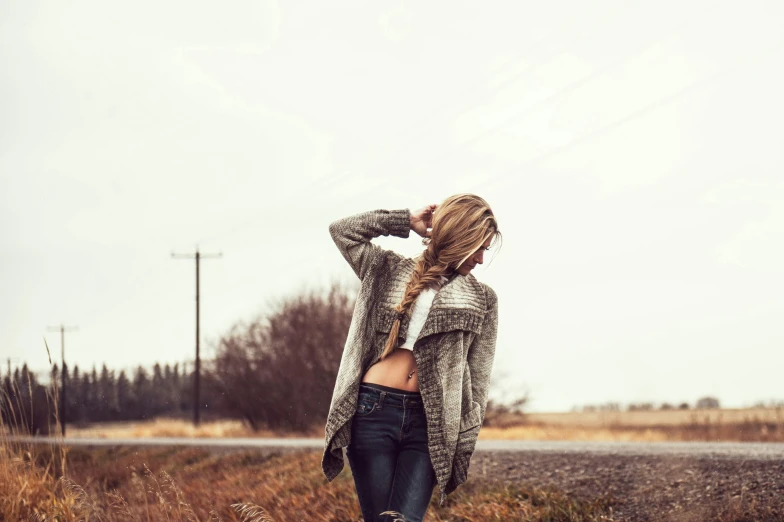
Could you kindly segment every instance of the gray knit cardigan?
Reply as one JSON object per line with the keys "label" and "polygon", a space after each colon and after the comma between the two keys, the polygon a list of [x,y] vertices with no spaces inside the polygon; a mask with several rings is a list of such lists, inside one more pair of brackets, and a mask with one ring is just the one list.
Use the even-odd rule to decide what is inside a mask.
{"label": "gray knit cardigan", "polygon": [[[470,275],[465,276],[455,273],[435,296],[425,323],[413,347],[420,389],[426,414],[429,452],[441,493],[438,505],[443,506],[446,497],[467,479],[469,464],[484,417],[488,394],[488,386],[494,359],[498,317],[496,292]],[[357,404],[359,383],[366,370],[379,360],[397,313],[394,309],[400,302],[415,265],[414,260],[371,243],[372,238],[385,235],[407,238],[410,231],[410,210],[370,210],[329,224],[329,231],[338,248],[360,280],[360,287],[342,356],[326,422],[322,470],[330,483],[344,467],[344,448],[350,443],[351,423]],[[404,317],[399,330],[400,342],[406,337],[409,317]]]}

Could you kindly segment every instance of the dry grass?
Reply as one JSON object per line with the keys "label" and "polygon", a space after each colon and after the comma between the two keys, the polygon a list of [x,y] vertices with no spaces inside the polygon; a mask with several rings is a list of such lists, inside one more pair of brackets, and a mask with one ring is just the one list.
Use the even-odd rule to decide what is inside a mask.
{"label": "dry grass", "polygon": [[603,428],[614,427],[652,427],[681,426],[693,424],[729,424],[762,423],[784,424],[784,408],[777,408],[718,409],[704,410],[669,410],[598,412],[538,413],[526,414],[528,421],[537,424],[566,426],[599,427]]}
{"label": "dry grass", "polygon": [[[554,413],[529,414],[524,417],[510,416],[497,420],[498,425],[482,427],[479,439],[528,440],[632,441],[649,442],[672,441],[737,441],[784,442],[784,408],[769,409],[624,412]],[[203,422],[197,429],[187,420],[162,418],[151,421],[97,424],[84,428],[69,427],[68,436],[108,438],[165,437],[257,437],[269,438],[306,437],[323,438],[323,424],[314,425],[307,433],[280,432],[269,430],[252,431],[239,421],[228,420]]]}
{"label": "dry grass", "polygon": [[212,438],[258,437],[265,438],[323,437],[323,425],[313,428],[309,433],[295,433],[272,430],[261,430],[254,432],[239,420],[226,420],[203,422],[196,428],[190,421],[168,418],[158,418],[150,421],[136,421],[109,423],[99,423],[82,427],[68,427],[68,436],[79,438],[134,438],[157,437]]}
{"label": "dry grass", "polygon": [[[188,521],[217,520],[290,521],[360,521],[361,517],[350,469],[328,484],[321,472],[319,451],[304,451],[267,455],[247,451],[218,454],[198,449],[123,449],[74,450],[70,453],[69,477],[56,479],[54,473],[44,471],[50,464],[43,455],[25,467],[11,466],[8,458],[0,460],[2,471],[16,476],[14,483],[0,482],[0,520],[49,520]],[[446,507],[437,506],[438,492],[434,493],[427,521],[476,521],[481,520],[599,522],[606,513],[606,505],[602,499],[590,502],[572,498],[555,490],[480,485],[468,483],[449,498]]]}
{"label": "dry grass", "polygon": [[[58,476],[51,454],[41,454],[31,459],[13,457],[4,446],[0,464],[0,520],[117,521],[246,521],[265,522],[306,521],[337,522],[361,520],[352,477],[348,468],[331,483],[327,483],[320,470],[320,451],[296,451],[264,455],[258,452],[243,451],[216,453],[201,449],[143,449],[126,447],[93,450],[75,449],[69,453],[68,477]],[[471,479],[450,496],[444,508],[437,505],[438,491],[434,492],[426,520],[433,522],[505,521],[594,522],[611,520],[612,498],[579,499],[552,488],[538,488],[525,485],[500,485]],[[746,499],[736,497],[704,515],[718,522],[735,522],[776,519],[767,517],[766,508]],[[707,520],[697,517],[683,520]]]}
{"label": "dry grass", "polygon": [[507,438],[526,438],[525,434],[538,434],[530,437],[551,440],[668,441],[726,441],[749,442],[784,442],[784,408],[773,408],[648,411],[622,412],[587,412],[539,414],[531,414],[526,417],[525,429],[518,432],[516,427],[510,427],[513,434]]}
{"label": "dry grass", "polygon": [[652,429],[597,428],[585,428],[574,426],[530,425],[512,426],[506,428],[482,427],[479,438],[486,440],[541,440],[556,441],[565,440],[588,441],[621,441],[626,442],[630,441],[653,442],[672,440],[671,433],[666,430]]}

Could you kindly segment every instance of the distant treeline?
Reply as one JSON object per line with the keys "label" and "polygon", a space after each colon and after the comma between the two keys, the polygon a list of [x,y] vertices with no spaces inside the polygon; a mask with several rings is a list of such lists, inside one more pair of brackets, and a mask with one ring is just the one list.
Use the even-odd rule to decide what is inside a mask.
{"label": "distant treeline", "polygon": [[[193,373],[183,374],[178,363],[172,366],[156,364],[150,370],[139,365],[130,376],[123,370],[118,372],[103,365],[99,373],[96,368],[84,373],[77,365],[71,371],[67,366],[65,383],[66,399],[65,416],[61,410],[60,394],[62,390],[62,373],[55,363],[48,384],[43,385],[25,364],[2,379],[2,400],[0,404],[0,412],[4,423],[32,433],[47,433],[57,414],[69,424],[83,424],[97,422],[140,420],[162,415],[175,416],[187,415],[193,408]],[[204,409],[219,409],[219,404],[212,389],[208,386],[204,386],[200,395]],[[220,415],[229,413],[211,410],[210,414]]]}
{"label": "distant treeline", "polygon": [[[680,410],[699,409],[719,409],[721,406],[718,398],[710,396],[706,396],[699,399],[692,405],[687,402],[683,402],[676,404],[665,402],[657,404],[650,402],[631,403],[623,406],[618,402],[608,402],[603,404],[593,405],[585,405],[573,408],[572,411],[595,412],[628,411]],[[779,408],[784,407],[784,401],[771,400],[767,403],[761,401],[751,406],[754,408]]]}
{"label": "distant treeline", "polygon": [[[216,344],[214,358],[202,359],[200,403],[201,419],[228,418],[242,419],[253,429],[267,428],[301,430],[325,421],[354,306],[353,296],[357,292],[334,284],[325,291],[305,292],[273,303],[272,312],[247,324],[236,324]],[[149,419],[158,416],[175,416],[189,418],[193,410],[193,370],[186,375],[177,364],[173,366],[156,364],[151,370],[140,366],[130,375],[123,371],[118,372],[105,367],[83,371],[80,367],[66,368],[66,396],[65,420],[68,424]],[[3,378],[0,415],[4,424],[20,431],[43,434],[53,432],[62,384],[61,373],[57,365],[52,366],[48,385],[42,385],[26,365]]]}

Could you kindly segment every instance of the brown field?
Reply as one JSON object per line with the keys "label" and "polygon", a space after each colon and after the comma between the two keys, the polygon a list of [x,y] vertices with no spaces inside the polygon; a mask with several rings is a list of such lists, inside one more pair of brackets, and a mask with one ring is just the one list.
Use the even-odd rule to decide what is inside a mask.
{"label": "brown field", "polygon": [[162,437],[229,438],[236,437],[282,438],[297,437],[324,437],[323,426],[314,428],[308,433],[296,433],[264,429],[254,432],[239,420],[223,420],[202,422],[198,427],[194,427],[192,423],[181,419],[158,418],[153,420],[109,423],[97,423],[83,427],[67,426],[67,436],[83,438],[117,438]]}
{"label": "brown field", "polygon": [[[524,416],[511,415],[496,419],[494,425],[482,427],[479,439],[533,440],[658,441],[711,441],[784,442],[784,408],[750,409],[645,411],[641,412],[589,412],[528,414]],[[146,437],[270,437],[276,438],[297,437],[323,437],[323,425],[315,425],[308,433],[293,433],[268,430],[252,431],[239,421],[229,420],[205,422],[195,429],[189,421],[161,418],[153,421],[97,424],[87,427],[68,427],[68,435],[76,437],[123,438]]]}
{"label": "brown field", "polygon": [[482,428],[486,438],[555,440],[597,440],[620,441],[697,441],[784,442],[784,408],[767,408],[698,410],[659,410],[647,411],[546,413],[526,414],[524,424],[515,426],[515,420],[506,418],[500,423],[505,429]]}
{"label": "brown field", "polygon": [[[0,437],[0,520],[117,521],[302,521],[341,522],[362,520],[349,466],[332,482],[327,484],[320,467],[321,452],[310,450],[275,451],[213,450],[198,448],[153,448],[124,447],[93,449],[67,449],[56,445],[42,450],[26,445],[17,445]],[[438,492],[436,487],[426,519],[430,522],[526,521],[531,522],[601,522],[638,520],[613,515],[613,509],[620,501],[599,487],[599,493],[581,494],[550,484],[503,480],[495,473],[484,475],[486,463],[479,460],[467,482],[451,495],[443,507],[438,506]],[[727,494],[709,509],[711,522],[777,521],[779,512],[755,499]],[[672,520],[697,522],[703,518],[666,517],[651,519],[659,521]],[[519,462],[502,461],[496,464],[512,470],[527,460]],[[569,468],[574,462],[573,456],[555,466]],[[545,476],[553,465],[550,461],[541,472]],[[647,502],[642,507],[645,513],[653,506]],[[701,508],[693,513],[707,513]]]}
{"label": "brown field", "polygon": [[[91,450],[69,450],[67,457],[57,451],[39,454],[30,453],[31,448],[13,448],[14,444],[2,443],[0,454],[0,520],[38,520],[221,521],[360,521],[361,517],[349,467],[330,484],[322,475],[319,451],[299,451],[267,454],[244,451],[219,453],[202,449],[143,449],[129,447]],[[451,496],[444,507],[438,507],[438,492],[434,492],[427,520],[464,522],[481,520],[599,522],[607,512],[606,499],[580,500],[552,488],[529,488],[468,482]]]}
{"label": "brown field", "polygon": [[536,413],[526,414],[528,422],[547,425],[568,426],[597,427],[607,428],[619,426],[632,427],[680,426],[692,424],[735,424],[764,422],[782,425],[784,421],[784,408],[777,408],[719,409],[707,410],[661,410],[639,411],[601,412]]}
{"label": "brown field", "polygon": [[[66,449],[56,446],[37,453],[35,448],[0,440],[0,520],[71,521],[249,521],[302,521],[341,522],[362,520],[349,466],[332,483],[327,483],[320,469],[321,451],[219,451],[196,448],[168,448],[146,449],[127,447],[96,449]],[[534,522],[572,522],[629,521],[612,515],[616,499],[602,493],[585,497],[548,485],[540,486],[487,480],[478,470],[473,476],[447,499],[445,506],[439,508],[437,487],[425,520],[431,522],[523,521]],[[768,521],[773,511],[756,501],[728,496],[712,508],[710,520],[717,522]]]}

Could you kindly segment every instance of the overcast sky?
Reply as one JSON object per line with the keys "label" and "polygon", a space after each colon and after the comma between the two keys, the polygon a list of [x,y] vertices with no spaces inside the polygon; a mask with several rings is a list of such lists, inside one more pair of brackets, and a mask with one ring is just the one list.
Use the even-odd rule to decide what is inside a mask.
{"label": "overcast sky", "polygon": [[[0,355],[43,371],[48,366],[44,338],[59,358],[59,335],[46,329],[62,323],[79,329],[65,336],[68,364],[121,368],[191,359],[194,351],[195,262],[172,258],[171,253],[223,253],[201,264],[202,344],[205,354],[234,323],[255,319],[273,299],[355,276],[333,244],[326,227],[337,218],[372,209],[418,208],[458,192],[476,192],[492,205],[504,237],[503,246],[474,271],[499,294],[499,330],[494,374],[502,383],[490,397],[528,388],[534,411],[565,411],[575,405],[613,401],[693,401],[710,393],[732,408],[784,397],[781,372],[784,367],[784,97],[784,5],[780,2],[505,2],[344,2],[46,1],[16,0],[0,4]],[[413,257],[422,247],[414,232],[409,239],[379,238],[378,244]]]}

